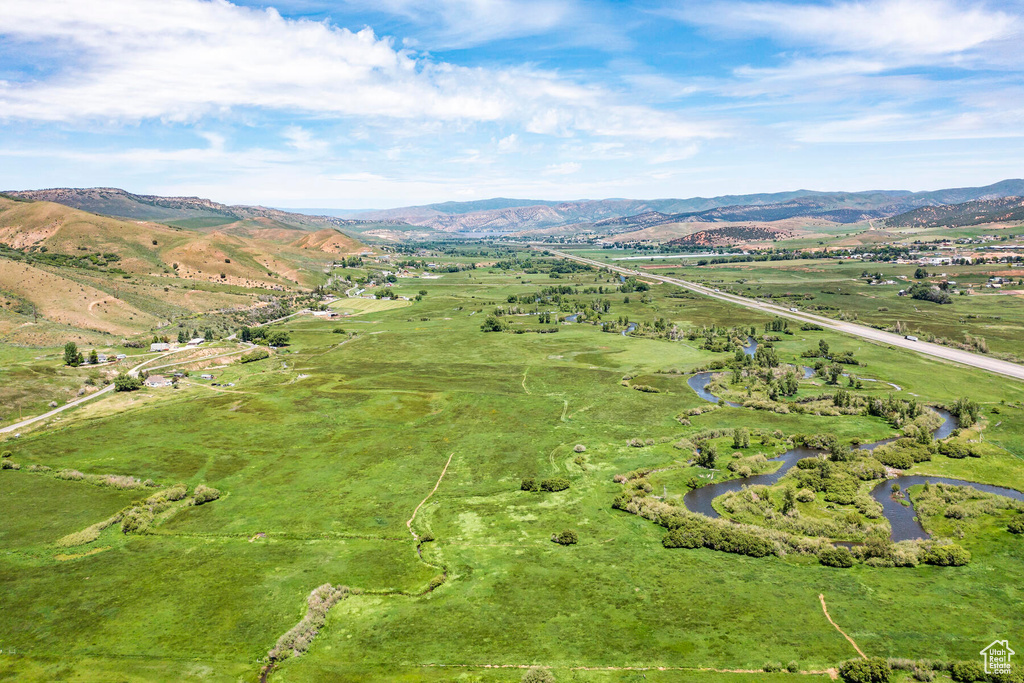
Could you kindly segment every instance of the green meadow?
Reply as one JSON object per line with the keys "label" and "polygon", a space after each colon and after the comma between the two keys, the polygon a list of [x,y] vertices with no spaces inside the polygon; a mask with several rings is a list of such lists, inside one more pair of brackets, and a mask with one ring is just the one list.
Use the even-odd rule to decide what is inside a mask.
{"label": "green meadow", "polygon": [[[965,333],[985,340],[992,351],[1024,358],[1024,306],[1019,305],[1024,286],[1017,284],[1024,272],[1006,264],[927,266],[928,277],[922,281],[930,283],[952,280],[969,295],[954,295],[950,304],[939,304],[898,295],[899,291],[912,286],[918,265],[826,259],[698,265],[695,259],[610,261],[614,257],[631,252],[606,250],[572,251],[576,254],[606,261],[617,266],[641,270],[645,267],[659,266],[650,273],[678,277],[751,297],[773,297],[778,304],[885,328],[902,323],[907,331],[925,338],[929,334],[956,342],[965,342]],[[999,289],[987,288],[989,277],[1005,277],[1013,281]],[[893,284],[870,285],[863,273],[878,274]]]}
{"label": "green meadow", "polygon": [[[795,662],[811,681],[858,653],[821,613],[820,593],[836,623],[870,656],[970,660],[990,641],[1023,633],[1024,536],[1006,532],[1007,511],[974,517],[954,528],[946,519],[925,520],[969,550],[973,561],[963,567],[826,567],[808,555],[749,557],[706,549],[665,549],[663,527],[611,507],[621,487],[612,477],[638,468],[686,464],[688,455],[673,444],[703,430],[745,428],[793,434],[829,433],[866,442],[898,435],[889,422],[864,415],[785,414],[729,407],[678,419],[705,404],[685,383],[690,372],[733,355],[703,350],[697,340],[626,336],[589,324],[540,324],[536,315],[505,315],[508,332],[482,333],[483,320],[510,297],[557,285],[608,288],[609,293],[568,295],[572,301],[610,300],[604,320],[650,322],[663,318],[683,330],[705,326],[764,326],[769,317],[658,284],[642,294],[611,293],[619,278],[588,271],[560,276],[479,268],[430,280],[400,279],[393,289],[402,296],[427,295],[401,308],[338,305],[354,315],[330,321],[300,315],[274,327],[289,332],[290,344],[268,359],[216,370],[217,388],[194,382],[105,399],[0,444],[21,467],[0,472],[0,681],[161,681],[285,681],[519,681],[527,666],[548,667],[558,681],[785,681],[793,674],[760,672],[766,664]],[[920,462],[910,471],[1022,488],[1024,480],[1024,384],[837,334],[797,330],[774,345],[783,363],[802,364],[800,353],[825,339],[834,352],[852,351],[858,377],[899,384],[899,396],[944,405],[966,395],[981,404],[983,457]],[[169,508],[143,533],[124,534],[115,523],[89,543],[67,547],[56,542],[176,483],[216,487],[218,500]],[[810,276],[791,264],[768,268],[679,268],[679,275],[813,292],[855,279],[865,266],[808,263]],[[264,668],[277,639],[302,620],[311,591],[327,583],[353,591],[331,608],[305,653]],[[889,287],[883,303],[915,325],[944,330],[958,314],[990,315],[980,296],[914,319]],[[54,477],[61,469],[152,479],[152,486],[128,490]],[[1016,316],[1004,303],[999,326],[984,328],[993,347],[1015,352]],[[54,367],[60,351],[4,349],[12,365]],[[570,487],[560,491],[520,491],[522,478],[566,478]],[[871,321],[876,287],[845,299]],[[817,377],[800,382],[803,395],[835,391]],[[552,544],[551,535],[569,528],[579,535],[576,545]],[[877,381],[857,393],[882,398],[895,390]],[[627,374],[659,389],[655,394],[622,385]],[[660,483],[683,486],[683,478],[665,475]]]}

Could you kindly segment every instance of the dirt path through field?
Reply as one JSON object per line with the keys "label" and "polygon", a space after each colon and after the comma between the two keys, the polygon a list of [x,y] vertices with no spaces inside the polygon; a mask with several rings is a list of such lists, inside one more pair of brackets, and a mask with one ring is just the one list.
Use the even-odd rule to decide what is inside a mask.
{"label": "dirt path through field", "polygon": [[419,510],[436,491],[439,487],[442,480],[454,455],[454,451],[449,457],[433,489],[416,507],[410,518],[406,523],[408,529],[416,542],[419,543],[419,536],[412,530],[411,526]]}
{"label": "dirt path through field", "polygon": [[95,306],[108,300],[109,296],[104,298],[100,299],[90,302],[88,306],[88,311],[91,312]]}
{"label": "dirt path through field", "polygon": [[841,629],[833,620],[829,614],[826,606],[825,599],[823,594],[819,594],[819,597],[824,614],[830,623],[834,626],[836,630],[846,638],[862,658],[867,659],[866,655],[859,647],[854,640]]}

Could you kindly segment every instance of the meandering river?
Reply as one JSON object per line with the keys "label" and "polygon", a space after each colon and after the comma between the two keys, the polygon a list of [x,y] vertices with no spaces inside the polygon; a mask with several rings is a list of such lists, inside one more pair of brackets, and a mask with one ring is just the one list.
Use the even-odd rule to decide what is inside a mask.
{"label": "meandering river", "polygon": [[[926,538],[928,534],[917,519],[912,505],[903,505],[904,499],[893,497],[891,489],[893,483],[899,484],[903,490],[915,485],[922,485],[927,482],[971,487],[979,491],[1001,495],[1024,502],[1024,493],[1008,488],[943,477],[919,475],[902,475],[881,481],[871,491],[871,496],[882,505],[884,515],[892,526],[892,541]],[[738,491],[747,486],[775,484],[802,458],[819,456],[819,451],[803,447],[791,449],[770,461],[783,463],[776,472],[709,484],[689,492],[682,498],[687,509],[712,517],[720,516],[711,503],[714,499],[726,493]],[[722,402],[732,407],[742,407],[738,404],[720,399],[709,392],[707,388],[713,373],[703,372],[695,375],[688,380],[688,384],[702,399],[715,403]],[[947,438],[957,426],[956,418],[945,410],[935,409],[943,419],[942,424],[932,433],[935,439]],[[881,445],[894,441],[898,436],[858,447],[864,450],[872,450]]]}

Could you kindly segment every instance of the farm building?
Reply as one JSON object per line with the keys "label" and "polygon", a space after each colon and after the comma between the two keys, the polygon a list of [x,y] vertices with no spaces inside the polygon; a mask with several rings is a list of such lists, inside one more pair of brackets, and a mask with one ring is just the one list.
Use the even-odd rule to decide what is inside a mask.
{"label": "farm building", "polygon": [[151,375],[145,380],[144,384],[149,387],[162,387],[169,386],[173,383],[170,379],[162,375]]}
{"label": "farm building", "polygon": [[171,347],[169,343],[152,343],[150,346],[150,352],[162,352],[169,351]]}

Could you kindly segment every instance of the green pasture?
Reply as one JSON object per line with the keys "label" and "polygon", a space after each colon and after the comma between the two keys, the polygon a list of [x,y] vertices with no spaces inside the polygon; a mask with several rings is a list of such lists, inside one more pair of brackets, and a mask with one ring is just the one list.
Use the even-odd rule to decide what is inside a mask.
{"label": "green pasture", "polygon": [[[881,418],[770,413],[728,407],[679,421],[678,416],[704,404],[685,384],[691,370],[732,355],[701,350],[696,342],[622,336],[588,324],[558,325],[556,334],[482,333],[479,324],[509,297],[556,284],[615,287],[618,278],[587,273],[557,277],[477,268],[431,280],[399,280],[394,289],[401,296],[428,295],[404,308],[366,311],[351,320],[291,319],[275,326],[290,333],[290,345],[268,359],[215,371],[216,380],[234,387],[184,385],[105,413],[79,411],[0,445],[22,469],[0,471],[0,680],[255,681],[275,640],[302,618],[310,591],[327,582],[360,590],[331,609],[326,624],[305,655],[286,660],[270,672],[269,681],[519,681],[525,666],[550,666],[558,681],[783,681],[794,675],[743,672],[777,662],[819,672],[857,654],[822,614],[818,594],[825,594],[832,618],[870,655],[969,659],[994,638],[1020,633],[1024,540],[988,518],[971,522],[962,543],[975,557],[966,568],[832,569],[804,556],[753,558],[706,550],[665,550],[661,526],[612,508],[618,473],[687,459],[672,443],[702,430],[741,427],[875,440],[896,434]],[[984,457],[923,463],[913,470],[1019,487],[1024,468],[1024,385],[830,332],[797,332],[775,345],[783,362],[801,364],[800,352],[826,339],[834,351],[852,351],[864,365],[851,368],[858,376],[893,382],[923,402],[942,403],[967,395],[984,404]],[[57,538],[101,521],[149,492],[121,491],[29,471],[30,464],[152,479],[156,486],[205,484],[221,490],[219,500],[183,510],[139,536],[108,529],[95,543],[70,549],[55,547]],[[569,299],[610,299],[608,318],[650,322],[663,317],[682,328],[713,324],[763,327],[767,316],[658,285],[646,294],[577,295]],[[522,477],[568,478],[571,488],[557,492],[521,492]],[[14,365],[59,351],[3,349]],[[406,524],[437,484],[410,526],[437,539],[418,550]],[[650,394],[621,386],[626,373],[662,389]],[[549,540],[563,528],[577,531],[580,543],[565,548]],[[835,391],[815,379],[800,383],[802,393]],[[554,327],[524,316],[509,318],[523,328]],[[893,388],[867,382],[862,394],[884,396]],[[665,486],[686,480],[666,472]],[[425,593],[439,573],[446,581]]]}

